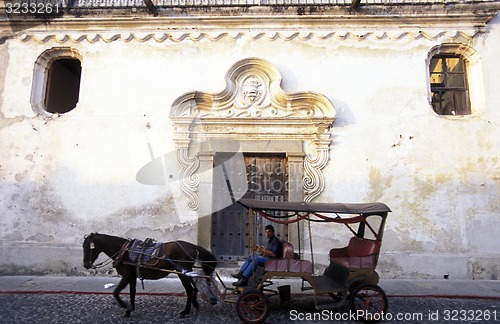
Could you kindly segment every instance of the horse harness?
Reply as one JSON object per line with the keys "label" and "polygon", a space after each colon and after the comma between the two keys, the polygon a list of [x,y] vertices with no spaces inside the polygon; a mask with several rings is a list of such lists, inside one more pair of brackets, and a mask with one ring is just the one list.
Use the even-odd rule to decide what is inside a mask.
{"label": "horse harness", "polygon": [[[113,262],[113,266],[116,267],[123,263],[124,264],[133,265],[136,267],[137,277],[141,279],[140,272],[140,267],[148,268],[154,270],[159,270],[157,266],[160,261],[165,261],[170,263],[175,269],[172,273],[177,273],[178,272],[182,274],[186,272],[186,270],[177,264],[175,260],[171,259],[166,253],[164,243],[155,241],[154,239],[148,238],[145,240],[131,239],[125,243],[117,254],[116,258]],[[178,241],[175,241],[182,250],[188,255],[189,255],[194,264],[198,256],[199,252],[197,250],[197,254],[193,259],[187,252]]]}
{"label": "horse harness", "polygon": [[[110,263],[116,268],[121,264],[133,265],[136,267],[137,277],[143,280],[140,275],[140,268],[142,267],[160,271],[167,271],[172,273],[183,274],[189,272],[177,264],[176,262],[182,260],[176,260],[170,259],[166,253],[164,246],[164,243],[158,242],[148,237],[146,240],[130,239],[125,242],[117,253],[106,260],[92,267],[95,269],[103,267]],[[176,269],[171,271],[160,269],[157,266],[160,261],[167,261]],[[193,258],[186,250],[178,240],[174,242],[188,255],[194,264],[198,257],[199,252],[196,248],[196,256]],[[89,259],[92,260],[92,253],[95,248],[95,244],[91,238],[89,245]]]}

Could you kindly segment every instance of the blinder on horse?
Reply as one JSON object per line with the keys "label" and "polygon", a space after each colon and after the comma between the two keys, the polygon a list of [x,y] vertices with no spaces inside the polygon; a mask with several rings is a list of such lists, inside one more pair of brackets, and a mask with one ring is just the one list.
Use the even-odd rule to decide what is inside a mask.
{"label": "blinder on horse", "polygon": [[93,262],[96,260],[92,260],[92,250],[96,249],[95,248],[95,244],[92,240],[94,233],[92,233],[92,234],[84,236],[83,248],[84,250],[84,267],[87,269],[93,268]]}
{"label": "blinder on horse", "polygon": [[[87,269],[96,268],[98,267],[94,265],[94,263],[98,256],[100,252],[99,250],[96,254],[95,251],[96,247],[94,242],[93,241],[93,237],[98,233],[92,233],[89,235],[85,235],[84,238],[83,248],[84,250],[84,267]],[[85,246],[88,245],[88,248]]]}

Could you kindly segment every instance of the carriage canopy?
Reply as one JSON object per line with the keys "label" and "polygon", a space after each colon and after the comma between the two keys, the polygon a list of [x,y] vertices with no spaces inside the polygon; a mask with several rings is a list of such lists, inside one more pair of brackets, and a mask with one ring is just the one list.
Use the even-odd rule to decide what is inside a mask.
{"label": "carriage canopy", "polygon": [[[238,201],[241,205],[272,222],[283,224],[289,224],[299,222],[304,220],[310,222],[329,222],[345,224],[356,237],[365,238],[370,231],[379,244],[382,238],[387,214],[392,211],[388,206],[380,202],[368,203],[328,203],[294,202],[265,201],[243,198]],[[371,223],[368,219],[375,218],[371,216],[378,216],[378,221]],[[350,224],[360,224],[356,231]],[[368,227],[369,231],[365,231]]]}
{"label": "carriage canopy", "polygon": [[375,214],[384,215],[391,211],[388,206],[380,202],[370,203],[324,203],[302,202],[291,202],[265,201],[243,198],[238,202],[249,209],[264,211],[280,211],[294,213],[301,213],[314,214],[321,213],[334,214],[337,216],[330,216],[322,215],[321,218],[327,221],[338,222],[349,222],[347,218],[339,218],[338,214],[355,214],[362,215]]}

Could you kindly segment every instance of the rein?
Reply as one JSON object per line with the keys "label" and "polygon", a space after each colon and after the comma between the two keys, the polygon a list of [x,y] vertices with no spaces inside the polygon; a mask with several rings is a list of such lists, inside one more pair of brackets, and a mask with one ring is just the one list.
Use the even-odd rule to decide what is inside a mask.
{"label": "rein", "polygon": [[102,262],[101,262],[97,264],[93,264],[92,269],[98,269],[104,267],[113,262],[115,257],[119,254],[119,252],[115,254]]}

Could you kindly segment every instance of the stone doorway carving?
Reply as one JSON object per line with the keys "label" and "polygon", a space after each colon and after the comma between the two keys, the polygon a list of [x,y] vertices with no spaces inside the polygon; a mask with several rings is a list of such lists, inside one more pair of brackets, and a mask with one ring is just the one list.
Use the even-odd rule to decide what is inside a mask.
{"label": "stone doorway carving", "polygon": [[[330,100],[323,95],[311,91],[292,93],[286,93],[281,87],[281,74],[270,62],[257,58],[246,58],[234,64],[226,73],[226,88],[218,93],[190,92],[179,97],[173,103],[170,116],[174,129],[174,141],[177,152],[177,159],[182,168],[181,177],[181,188],[188,199],[187,206],[200,217],[212,215],[212,172],[197,172],[212,169],[215,152],[281,153],[286,155],[290,169],[288,195],[289,200],[300,200],[311,201],[321,193],[324,187],[324,177],[322,170],[329,160],[330,128],[336,117],[335,110]],[[200,232],[199,241],[209,242],[209,232],[205,238]]]}

